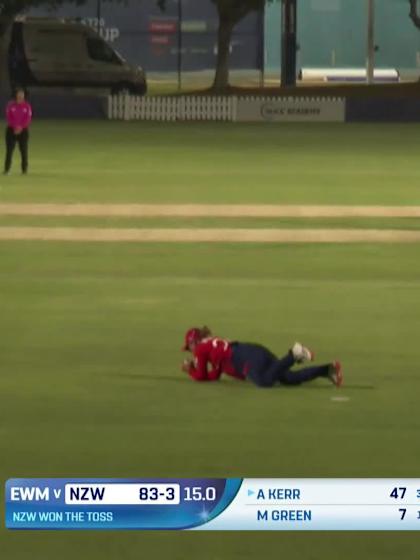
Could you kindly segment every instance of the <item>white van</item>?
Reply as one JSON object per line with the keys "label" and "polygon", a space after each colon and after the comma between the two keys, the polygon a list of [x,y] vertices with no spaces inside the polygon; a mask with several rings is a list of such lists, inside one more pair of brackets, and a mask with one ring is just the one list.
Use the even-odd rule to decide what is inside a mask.
{"label": "white van", "polygon": [[27,18],[13,22],[5,37],[8,45],[3,51],[7,53],[7,65],[11,85],[32,86],[105,88],[112,93],[124,91],[141,95],[145,94],[147,90],[145,73],[142,68],[130,65],[93,29],[81,23],[63,19]]}

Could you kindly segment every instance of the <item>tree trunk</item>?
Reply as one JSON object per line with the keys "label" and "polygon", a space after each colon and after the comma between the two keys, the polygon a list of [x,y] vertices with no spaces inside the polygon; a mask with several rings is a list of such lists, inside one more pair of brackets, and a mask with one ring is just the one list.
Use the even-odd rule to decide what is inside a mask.
{"label": "tree trunk", "polygon": [[229,84],[229,55],[230,45],[234,23],[228,20],[220,19],[218,31],[216,72],[212,88],[219,91],[227,88]]}
{"label": "tree trunk", "polygon": [[11,91],[10,73],[9,66],[9,49],[10,33],[9,33],[14,20],[17,14],[16,10],[10,8],[1,10],[0,11],[0,94],[5,94],[9,95]]}
{"label": "tree trunk", "polygon": [[9,71],[8,62],[8,49],[9,45],[6,42],[6,34],[10,26],[13,21],[13,17],[6,15],[0,14],[0,93],[9,93],[10,89]]}
{"label": "tree trunk", "polygon": [[0,22],[0,37],[6,34],[6,33],[13,22],[14,20],[13,16],[12,18],[2,18]]}
{"label": "tree trunk", "polygon": [[0,9],[0,37],[6,33],[9,27],[12,23],[15,17],[19,14],[20,10],[14,8],[8,7],[10,8]]}
{"label": "tree trunk", "polygon": [[409,15],[416,27],[420,28],[420,15],[418,14],[417,7],[417,0],[409,0],[410,2],[410,13]]}
{"label": "tree trunk", "polygon": [[281,87],[292,87],[296,86],[296,64],[297,42],[297,29],[296,25],[297,13],[297,0],[283,0],[282,5],[282,25],[281,48],[282,55],[281,58]]}

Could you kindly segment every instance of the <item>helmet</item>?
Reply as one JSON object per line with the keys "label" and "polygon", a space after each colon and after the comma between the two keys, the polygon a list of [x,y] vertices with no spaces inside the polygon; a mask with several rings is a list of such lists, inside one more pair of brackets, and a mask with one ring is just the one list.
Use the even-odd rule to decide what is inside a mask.
{"label": "helmet", "polygon": [[202,333],[200,328],[191,328],[186,332],[184,345],[182,348],[183,351],[187,351],[191,342],[196,342],[200,341],[202,337]]}

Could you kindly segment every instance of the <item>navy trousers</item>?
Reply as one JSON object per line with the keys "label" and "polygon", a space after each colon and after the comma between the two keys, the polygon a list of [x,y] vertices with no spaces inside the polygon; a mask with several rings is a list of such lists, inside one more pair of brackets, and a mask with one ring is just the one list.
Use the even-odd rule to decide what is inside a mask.
{"label": "navy trousers", "polygon": [[21,155],[21,168],[23,173],[26,173],[28,169],[28,144],[29,136],[28,129],[24,129],[19,135],[15,135],[13,130],[10,126],[6,130],[6,155],[4,169],[5,172],[9,172],[12,162],[13,154],[17,142]]}
{"label": "navy trousers", "polygon": [[290,371],[296,362],[291,351],[286,355],[280,359],[265,347],[257,344],[249,343],[233,343],[233,352],[232,361],[234,366],[237,371],[242,372],[246,368],[246,374],[249,379],[258,386],[263,387],[271,387],[278,382],[287,385],[298,385],[304,382],[310,381],[319,377],[327,377],[329,372],[329,365],[318,366],[314,366],[294,371]]}

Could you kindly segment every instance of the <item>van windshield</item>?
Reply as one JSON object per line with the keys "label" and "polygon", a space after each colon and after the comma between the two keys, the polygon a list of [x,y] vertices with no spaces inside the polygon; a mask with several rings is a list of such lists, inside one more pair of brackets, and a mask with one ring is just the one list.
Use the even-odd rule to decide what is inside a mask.
{"label": "van windshield", "polygon": [[94,60],[99,61],[111,63],[120,65],[123,64],[115,52],[106,42],[101,39],[89,37],[87,39],[87,47],[90,58]]}

